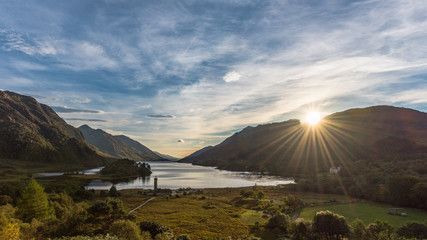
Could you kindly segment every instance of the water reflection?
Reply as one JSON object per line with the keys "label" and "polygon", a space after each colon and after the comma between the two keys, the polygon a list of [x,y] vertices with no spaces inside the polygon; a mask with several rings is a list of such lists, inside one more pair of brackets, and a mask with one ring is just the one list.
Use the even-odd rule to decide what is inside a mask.
{"label": "water reflection", "polygon": [[[234,172],[216,169],[212,167],[197,166],[185,163],[167,162],[149,162],[152,172],[152,175],[147,177],[140,177],[123,181],[115,182],[115,185],[118,190],[125,189],[135,189],[140,188],[149,189],[153,189],[154,180],[154,176],[158,177],[159,188],[167,188],[172,189],[192,187],[193,188],[213,188],[236,187],[252,186],[256,184],[266,186],[274,186],[280,184],[286,184],[293,183],[293,180],[285,179],[277,177],[257,174],[258,173],[240,172]],[[94,180],[86,187],[88,189],[107,190],[114,184],[108,181]]]}

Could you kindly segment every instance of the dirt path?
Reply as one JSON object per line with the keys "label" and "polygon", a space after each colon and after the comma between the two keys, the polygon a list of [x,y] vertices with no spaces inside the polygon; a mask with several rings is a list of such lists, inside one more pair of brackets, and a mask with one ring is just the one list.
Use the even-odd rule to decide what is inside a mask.
{"label": "dirt path", "polygon": [[150,201],[156,198],[154,197],[153,197],[149,199],[137,207],[130,211],[129,212],[128,214],[130,214],[136,210],[140,208],[146,204]]}

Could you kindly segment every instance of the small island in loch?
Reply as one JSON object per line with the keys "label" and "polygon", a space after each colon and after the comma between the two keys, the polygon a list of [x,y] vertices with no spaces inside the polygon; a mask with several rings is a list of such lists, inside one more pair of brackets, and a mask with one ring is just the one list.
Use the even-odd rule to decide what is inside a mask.
{"label": "small island in loch", "polygon": [[151,175],[151,168],[149,164],[147,163],[142,163],[127,159],[121,159],[109,164],[103,168],[100,172],[100,175],[104,177],[119,178],[137,177],[142,176],[142,177]]}

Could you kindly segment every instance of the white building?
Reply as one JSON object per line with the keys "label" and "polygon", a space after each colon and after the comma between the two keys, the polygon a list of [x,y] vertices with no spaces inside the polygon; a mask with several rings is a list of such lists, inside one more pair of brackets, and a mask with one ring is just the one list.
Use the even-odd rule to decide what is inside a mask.
{"label": "white building", "polygon": [[336,168],[335,167],[331,167],[329,171],[330,174],[336,174],[341,170],[341,166],[340,166]]}

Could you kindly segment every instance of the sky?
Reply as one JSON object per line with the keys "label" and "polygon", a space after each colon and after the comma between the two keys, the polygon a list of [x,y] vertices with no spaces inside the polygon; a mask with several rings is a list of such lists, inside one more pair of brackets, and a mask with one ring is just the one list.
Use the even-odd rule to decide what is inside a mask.
{"label": "sky", "polygon": [[105,0],[41,1],[0,0],[0,89],[12,91],[35,97],[39,102],[49,105],[70,124],[76,127],[86,124],[94,128],[100,128],[112,134],[124,134],[139,141],[153,150],[179,157],[183,157],[205,146],[218,144],[227,137],[249,125],[253,126],[292,119],[303,119],[309,111],[318,111],[322,116],[352,108],[376,105],[391,105],[427,111],[427,2],[410,0],[326,1],[309,0],[257,1],[234,0],[192,1]]}

